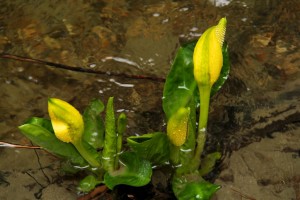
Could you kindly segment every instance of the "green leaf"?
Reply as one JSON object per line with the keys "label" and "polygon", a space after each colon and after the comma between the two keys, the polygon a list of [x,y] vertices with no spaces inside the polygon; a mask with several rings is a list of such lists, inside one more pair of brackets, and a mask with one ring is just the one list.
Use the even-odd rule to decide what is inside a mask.
{"label": "green leaf", "polygon": [[106,109],[105,128],[105,134],[104,147],[102,157],[103,167],[106,171],[110,171],[108,172],[114,171],[116,165],[115,160],[116,155],[117,151],[117,138],[116,127],[116,123],[113,105],[113,97],[110,97],[108,101]]}
{"label": "green leaf", "polygon": [[90,175],[86,176],[84,179],[83,178],[80,182],[78,187],[79,191],[85,192],[89,192],[90,191],[96,187],[96,185],[100,184],[103,181],[97,180],[97,178],[96,177],[92,175]]}
{"label": "green leaf", "polygon": [[185,187],[177,196],[178,200],[185,200],[189,199],[190,200],[194,199],[203,200],[209,200],[218,189],[220,189],[220,186],[204,181],[200,182],[196,182],[188,183]]}
{"label": "green leaf", "polygon": [[184,200],[188,199],[191,200],[195,199],[200,200],[209,200],[218,189],[220,189],[220,186],[210,183],[206,181],[201,177],[199,173],[195,172],[193,173],[187,174],[180,176],[182,175],[175,175],[172,180],[172,188],[174,193],[178,200]]}
{"label": "green leaf", "polygon": [[[97,150],[92,146],[90,144],[83,140],[82,143],[83,148],[86,150],[90,157],[91,157],[99,163],[102,164],[101,161],[101,152],[97,152]],[[100,168],[99,166],[98,168]]]}
{"label": "green leaf", "polygon": [[29,118],[24,124],[33,124],[39,126],[40,126],[46,129],[50,132],[54,134],[54,132],[51,122],[51,120],[43,118],[35,117],[31,117],[33,118]]}
{"label": "green leaf", "polygon": [[84,128],[83,139],[96,149],[98,148],[102,148],[104,143],[104,131],[105,133],[103,120],[101,118],[100,114],[104,109],[104,105],[101,101],[96,99],[96,100],[91,101],[90,105],[85,109],[83,116],[84,124]]}
{"label": "green leaf", "polygon": [[166,133],[156,132],[155,133],[143,134],[145,135],[137,136],[131,136],[127,138],[127,142],[130,147],[138,156],[150,161],[151,163],[156,164],[163,164],[169,160],[170,153],[169,148],[169,142]]}
{"label": "green leaf", "polygon": [[[65,159],[70,160],[73,164],[81,166],[86,166],[87,164],[86,162],[81,156],[72,144],[68,143],[65,143],[56,138],[56,136],[45,128],[36,124],[27,124],[29,123],[19,126],[19,129],[22,133],[24,135],[33,142],[33,143],[54,154]],[[37,121],[42,122],[39,120],[34,120],[30,122],[36,123]]]}
{"label": "green leaf", "polygon": [[83,169],[79,168],[81,167],[75,166],[69,161],[67,159],[66,161],[61,163],[59,171],[61,172],[59,173],[66,175],[64,174],[69,175],[74,175]]}
{"label": "green leaf", "polygon": [[112,172],[107,172],[104,176],[104,182],[107,186],[109,189],[113,189],[116,185],[124,184],[126,185],[138,187],[143,186],[149,183],[151,179],[152,173],[152,168],[150,162],[146,160],[141,158],[136,154],[133,152],[126,152],[120,155],[120,162],[121,166],[120,169]]}
{"label": "green leaf", "polygon": [[201,162],[201,166],[199,172],[201,176],[203,176],[207,174],[212,171],[214,167],[216,162],[221,158],[221,153],[219,152],[213,152],[215,153],[208,154]]}
{"label": "green leaf", "polygon": [[182,107],[186,107],[186,106],[192,98],[194,94],[198,92],[197,85],[194,79],[193,70],[193,51],[196,43],[194,42],[179,48],[176,57],[172,66],[171,70],[168,75],[164,86],[163,97],[163,109],[168,120],[178,109]]}
{"label": "green leaf", "polygon": [[127,123],[127,118],[125,114],[123,113],[121,113],[118,118],[117,126],[118,134],[124,135],[122,134],[125,132]]}
{"label": "green leaf", "polygon": [[[197,84],[194,78],[193,65],[193,51],[197,41],[194,41],[183,46],[179,48],[175,59],[171,69],[168,75],[164,86],[163,97],[163,109],[168,120],[180,107],[187,107],[187,105],[192,100],[196,102],[195,105],[199,104],[199,94]],[[228,46],[224,43],[222,50],[223,52],[223,64],[219,78],[216,82],[212,87],[211,92],[211,96],[215,94],[222,86],[227,79],[229,74],[230,69],[229,60],[228,50]]]}

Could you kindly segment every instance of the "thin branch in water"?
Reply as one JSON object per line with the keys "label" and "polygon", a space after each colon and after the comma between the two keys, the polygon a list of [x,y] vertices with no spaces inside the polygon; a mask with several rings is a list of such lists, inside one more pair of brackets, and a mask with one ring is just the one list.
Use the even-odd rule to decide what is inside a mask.
{"label": "thin branch in water", "polygon": [[248,195],[244,194],[237,190],[233,188],[229,188],[232,190],[237,193],[243,198],[251,200],[257,200],[255,198]]}
{"label": "thin branch in water", "polygon": [[92,199],[100,194],[101,194],[107,191],[108,190],[107,186],[103,185],[101,185],[97,187],[87,194],[78,198],[77,200],[90,200]]}
{"label": "thin branch in water", "polygon": [[0,142],[0,147],[14,148],[18,148],[33,149],[42,149],[41,147],[37,146],[31,146],[21,145],[15,144],[4,142]]}
{"label": "thin branch in water", "polygon": [[156,77],[139,75],[132,75],[116,73],[112,72],[108,72],[98,71],[88,68],[80,67],[75,67],[57,63],[47,61],[31,58],[24,57],[16,55],[6,54],[0,54],[0,58],[9,59],[26,62],[38,64],[48,65],[48,66],[56,68],[61,69],[72,71],[79,72],[94,74],[109,75],[126,78],[133,79],[139,79],[150,80],[160,82],[164,82],[165,80],[165,78]]}

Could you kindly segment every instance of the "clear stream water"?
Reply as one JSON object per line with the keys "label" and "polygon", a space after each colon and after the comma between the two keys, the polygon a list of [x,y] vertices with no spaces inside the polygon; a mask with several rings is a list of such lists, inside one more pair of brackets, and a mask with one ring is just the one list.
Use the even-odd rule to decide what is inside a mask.
{"label": "clear stream water", "polygon": [[[198,39],[205,29],[215,24],[222,17],[226,16],[228,21],[226,37],[230,50],[231,70],[230,77],[220,92],[212,99],[209,126],[209,138],[206,151],[212,151],[219,147],[224,150],[224,155],[230,154],[254,142],[258,142],[263,138],[272,138],[274,133],[285,136],[293,136],[293,139],[283,138],[286,149],[293,154],[293,160],[288,160],[283,168],[292,166],[292,178],[288,178],[292,192],[279,197],[283,199],[299,199],[299,146],[294,148],[290,141],[299,142],[300,55],[299,51],[300,37],[300,2],[296,0],[189,0],[185,1],[167,0],[154,0],[138,1],[134,0],[102,1],[91,0],[43,1],[17,1],[1,0],[0,5],[0,53],[20,56],[69,66],[78,69],[95,70],[94,74],[56,68],[51,66],[0,57],[0,141],[31,146],[29,141],[20,134],[17,128],[26,119],[32,116],[47,117],[47,97],[57,97],[70,102],[82,111],[91,99],[98,98],[105,102],[109,96],[114,96],[116,112],[125,112],[129,119],[127,135],[132,135],[164,130],[164,118],[161,106],[163,83],[162,79],[166,77],[179,46],[186,42]],[[58,171],[60,164],[56,158],[42,151],[20,149],[0,148],[0,199],[76,199],[76,177],[66,177]],[[250,188],[247,196],[241,194],[237,199],[254,197]],[[264,193],[256,199],[277,199]],[[151,77],[153,79],[140,79],[135,76]],[[232,199],[228,193],[227,199]],[[230,155],[225,160],[230,160]]]}

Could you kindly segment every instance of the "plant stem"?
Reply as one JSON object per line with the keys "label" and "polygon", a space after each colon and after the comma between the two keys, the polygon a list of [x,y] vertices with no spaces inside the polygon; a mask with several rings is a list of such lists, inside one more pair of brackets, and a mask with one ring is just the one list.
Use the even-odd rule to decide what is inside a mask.
{"label": "plant stem", "polygon": [[117,149],[115,161],[114,165],[115,163],[114,169],[118,169],[119,167],[119,155],[121,152],[122,147],[122,143],[123,133],[118,133],[117,142]]}
{"label": "plant stem", "polygon": [[205,85],[200,87],[199,86],[200,100],[200,111],[199,124],[198,128],[197,145],[194,158],[195,164],[195,168],[198,169],[201,163],[201,155],[203,151],[206,139],[207,126],[209,107],[210,99],[210,95],[211,89],[210,85]]}
{"label": "plant stem", "polygon": [[180,147],[176,146],[171,144],[171,148],[170,157],[172,164],[176,166],[177,165],[180,163]]}
{"label": "plant stem", "polygon": [[83,145],[82,141],[81,139],[77,141],[73,143],[73,144],[78,151],[85,160],[93,167],[98,167],[96,168],[100,167],[100,163],[92,157]]}

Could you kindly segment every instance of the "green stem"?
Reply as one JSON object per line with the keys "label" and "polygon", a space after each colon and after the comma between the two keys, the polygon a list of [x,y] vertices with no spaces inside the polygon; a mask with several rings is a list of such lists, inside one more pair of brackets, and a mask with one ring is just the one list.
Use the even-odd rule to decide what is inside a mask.
{"label": "green stem", "polygon": [[171,144],[170,149],[170,158],[173,165],[175,166],[180,164],[180,147],[176,146]]}
{"label": "green stem", "polygon": [[94,158],[92,157],[83,145],[82,141],[81,139],[77,141],[73,143],[73,144],[78,151],[85,160],[93,167],[98,167],[96,168],[100,167],[100,163]]}
{"label": "green stem", "polygon": [[200,113],[198,129],[197,144],[197,145],[194,158],[195,164],[195,168],[198,169],[201,163],[201,155],[203,151],[206,139],[207,125],[209,109],[210,97],[211,88],[210,85],[207,85],[199,87],[200,97]]}

